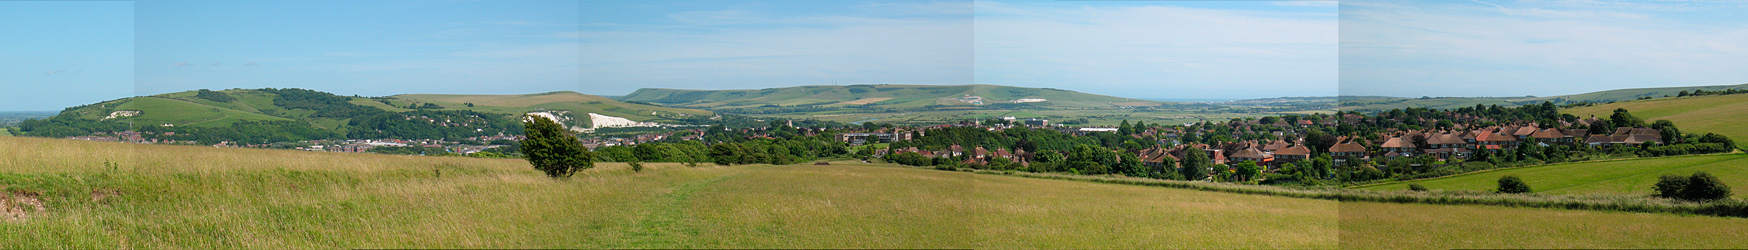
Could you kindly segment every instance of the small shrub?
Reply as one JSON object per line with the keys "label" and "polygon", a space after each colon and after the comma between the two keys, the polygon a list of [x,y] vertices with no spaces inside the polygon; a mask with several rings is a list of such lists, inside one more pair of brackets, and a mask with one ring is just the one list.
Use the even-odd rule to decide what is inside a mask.
{"label": "small shrub", "polygon": [[1532,189],[1524,182],[1519,178],[1515,176],[1504,176],[1498,180],[1498,188],[1497,192],[1502,193],[1527,193],[1532,192]]}
{"label": "small shrub", "polygon": [[629,161],[631,162],[627,162],[627,163],[631,168],[635,172],[641,172],[643,169],[641,162],[637,161]]}
{"label": "small shrub", "polygon": [[1674,199],[1683,197],[1681,195],[1682,190],[1688,185],[1689,178],[1675,175],[1664,175],[1659,177],[1659,181],[1653,187],[1656,197]]}
{"label": "small shrub", "polygon": [[1415,184],[1411,184],[1408,186],[1409,190],[1413,191],[1422,192],[1428,191],[1428,189],[1421,185],[1417,183]]}
{"label": "small shrub", "polygon": [[1728,198],[1731,194],[1729,187],[1716,177],[1704,172],[1697,172],[1689,178],[1686,186],[1682,189],[1681,194],[1683,199],[1695,201],[1710,201]]}

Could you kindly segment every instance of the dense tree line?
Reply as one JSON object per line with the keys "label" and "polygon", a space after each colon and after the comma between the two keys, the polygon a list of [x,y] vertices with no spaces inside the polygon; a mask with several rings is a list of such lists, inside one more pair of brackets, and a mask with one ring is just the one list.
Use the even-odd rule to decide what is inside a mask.
{"label": "dense tree line", "polygon": [[719,143],[711,145],[708,154],[710,161],[722,165],[745,164],[757,164],[761,163],[778,165],[791,164],[825,158],[844,157],[850,157],[850,152],[846,144],[821,137],[802,137],[798,138],[757,139],[733,143]]}
{"label": "dense tree line", "polygon": [[1726,95],[1735,94],[1748,93],[1748,90],[1742,89],[1725,89],[1727,90],[1713,91],[1699,90],[1695,90],[1691,92],[1685,90],[1678,93],[1678,97],[1694,96],[1715,95]]}
{"label": "dense tree line", "polygon": [[221,92],[211,91],[207,89],[199,89],[197,92],[195,97],[221,103],[226,102],[230,102],[235,100],[235,98],[225,93]]}
{"label": "dense tree line", "polygon": [[350,103],[351,98],[318,91],[292,88],[284,89],[265,88],[260,91],[276,94],[273,100],[274,105],[290,109],[303,109],[315,111],[310,117],[347,118],[371,115],[386,112],[378,108]]}
{"label": "dense tree line", "polygon": [[30,119],[22,121],[17,126],[21,135],[26,136],[51,137],[65,137],[90,135],[96,132],[116,132],[129,130],[129,124],[120,122],[109,122],[78,118],[69,112],[63,112],[63,114],[45,119]]}
{"label": "dense tree line", "polygon": [[[163,140],[195,141],[201,144],[214,144],[224,141],[253,144],[262,144],[278,142],[291,142],[309,140],[345,139],[345,136],[328,129],[318,128],[303,122],[291,121],[240,121],[224,127],[206,127],[184,126],[171,127],[151,126],[142,126],[135,129],[147,138],[157,138]],[[165,132],[174,132],[176,135],[165,135]]]}
{"label": "dense tree line", "polygon": [[521,122],[511,120],[503,115],[482,113],[466,110],[443,110],[439,111],[420,110],[405,112],[386,112],[352,119],[348,125],[353,127],[348,136],[354,138],[436,139],[459,140],[468,137],[503,134],[517,134],[522,131]]}
{"label": "dense tree line", "polygon": [[386,154],[411,155],[447,155],[451,153],[444,147],[403,146],[381,146],[372,148],[367,152]]}

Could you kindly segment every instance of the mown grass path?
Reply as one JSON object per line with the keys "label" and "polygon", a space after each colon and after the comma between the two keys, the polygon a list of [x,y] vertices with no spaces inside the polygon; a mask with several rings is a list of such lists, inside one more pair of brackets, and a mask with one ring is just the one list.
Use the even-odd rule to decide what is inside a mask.
{"label": "mown grass path", "polygon": [[739,176],[737,175],[724,175],[711,178],[693,181],[668,188],[666,192],[635,207],[640,212],[638,217],[624,228],[626,232],[617,244],[612,248],[696,248],[686,240],[698,237],[701,231],[692,221],[696,220],[689,211],[692,206],[691,197],[696,193],[716,183]]}

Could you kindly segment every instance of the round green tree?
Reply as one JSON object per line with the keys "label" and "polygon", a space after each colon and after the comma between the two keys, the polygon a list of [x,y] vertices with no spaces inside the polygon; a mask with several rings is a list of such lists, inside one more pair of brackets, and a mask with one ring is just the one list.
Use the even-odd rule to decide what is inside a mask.
{"label": "round green tree", "polygon": [[593,154],[574,136],[560,124],[544,117],[524,115],[525,138],[521,143],[522,150],[533,167],[555,178],[568,178],[576,172],[593,167]]}
{"label": "round green tree", "polygon": [[1532,191],[1529,185],[1517,177],[1515,176],[1504,176],[1498,180],[1498,192],[1503,193],[1528,193]]}
{"label": "round green tree", "polygon": [[1729,197],[1731,194],[1730,188],[1716,177],[1705,172],[1697,172],[1689,177],[1687,185],[1682,189],[1681,194],[1683,199],[1698,201],[1709,201],[1723,199]]}

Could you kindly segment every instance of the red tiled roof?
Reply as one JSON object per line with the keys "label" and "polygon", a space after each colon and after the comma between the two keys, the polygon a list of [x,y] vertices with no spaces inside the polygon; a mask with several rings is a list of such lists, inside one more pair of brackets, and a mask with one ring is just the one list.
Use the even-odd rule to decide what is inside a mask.
{"label": "red tiled roof", "polygon": [[1429,144],[1463,144],[1467,143],[1463,139],[1456,135],[1447,133],[1442,134],[1430,135],[1426,142]]}
{"label": "red tiled roof", "polygon": [[1310,150],[1302,145],[1294,145],[1294,146],[1275,151],[1274,154],[1279,155],[1310,155]]}
{"label": "red tiled roof", "polygon": [[1558,130],[1559,129],[1550,128],[1548,129],[1543,129],[1534,133],[1529,136],[1533,138],[1544,139],[1552,139],[1564,137],[1565,134]]}
{"label": "red tiled roof", "polygon": [[1264,158],[1268,158],[1266,154],[1254,148],[1248,148],[1234,153],[1230,158],[1255,158],[1259,159]]}
{"label": "red tiled roof", "polygon": [[1283,149],[1288,147],[1288,145],[1285,141],[1278,140],[1262,147],[1261,151],[1275,151]]}
{"label": "red tiled roof", "polygon": [[1511,134],[1517,136],[1526,136],[1535,133],[1537,128],[1533,126],[1525,126],[1517,129]]}
{"label": "red tiled roof", "polygon": [[1359,144],[1349,143],[1341,143],[1332,146],[1329,150],[1331,152],[1364,152],[1365,148]]}
{"label": "red tiled roof", "polygon": [[1381,147],[1388,148],[1412,148],[1416,146],[1413,143],[1399,137],[1391,137],[1379,146]]}

